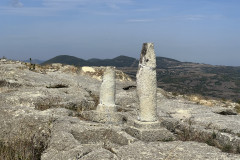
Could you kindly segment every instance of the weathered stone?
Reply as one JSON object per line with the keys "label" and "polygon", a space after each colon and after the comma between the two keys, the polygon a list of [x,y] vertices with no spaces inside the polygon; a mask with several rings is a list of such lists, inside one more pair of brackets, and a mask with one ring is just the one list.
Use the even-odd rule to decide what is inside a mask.
{"label": "weathered stone", "polygon": [[176,140],[176,137],[169,131],[165,128],[161,126],[161,123],[157,121],[155,122],[143,122],[135,121],[133,126],[128,126],[125,130],[127,133],[134,137],[139,139],[143,141],[171,141]]}
{"label": "weathered stone", "polygon": [[240,155],[236,155],[222,152],[218,149],[203,143],[191,142],[192,141],[183,142],[179,141],[169,142],[151,142],[147,143],[141,142],[140,141],[129,145],[121,147],[116,153],[121,160],[155,160],[235,160],[240,159]]}
{"label": "weathered stone", "polygon": [[166,129],[162,127],[162,128],[153,129],[139,128],[134,127],[130,126],[125,130],[126,132],[134,137],[138,138],[139,140],[151,142],[156,141],[171,141],[176,140],[176,137],[170,132]]}
{"label": "weathered stone", "polygon": [[0,59],[1,62],[6,62],[8,60],[4,59]]}
{"label": "weathered stone", "polygon": [[116,124],[114,125],[122,124],[123,122],[124,117],[122,114],[115,112],[117,111],[117,107],[115,104],[115,94],[116,90],[115,73],[115,68],[113,67],[106,67],[106,69],[104,73],[100,90],[100,102],[98,105],[96,110],[82,112],[81,115],[84,119],[89,120],[95,122],[105,123],[110,124]]}
{"label": "weathered stone", "polygon": [[153,43],[144,43],[142,49],[141,55],[139,63],[139,66],[137,74],[137,91],[139,99],[140,104],[139,119],[140,121],[145,122],[153,122],[158,120],[157,117],[157,95],[156,88],[157,90],[156,70],[156,58],[154,50]]}
{"label": "weathered stone", "polygon": [[117,156],[109,151],[110,150],[102,149],[100,149],[98,150],[94,151],[96,152],[92,152],[88,154],[81,159],[85,160],[118,160]]}
{"label": "weathered stone", "polygon": [[[106,69],[106,67],[102,67],[84,66],[85,67],[81,67],[81,72],[80,72],[81,74],[89,76],[95,79],[102,80],[102,75],[103,77],[104,72]],[[116,70],[115,68],[116,76],[116,80],[127,82],[127,81],[130,82],[133,80],[126,74],[122,72],[124,71],[119,70]]]}
{"label": "weathered stone", "polygon": [[144,43],[143,46],[140,59],[138,72],[137,73],[137,91],[140,104],[139,117],[139,121],[135,121],[133,125],[128,126],[125,130],[128,134],[132,135],[132,136],[144,141],[168,141],[176,139],[174,135],[169,131],[161,126],[161,124],[158,120],[157,113],[157,93],[156,70],[156,57],[154,52],[153,43]]}
{"label": "weathered stone", "polygon": [[109,142],[116,145],[117,146],[129,145],[129,144],[134,142],[138,140],[137,139],[127,134],[119,128],[111,127],[113,128],[107,128],[105,125],[92,127],[93,126],[87,127],[84,129],[78,130],[83,126],[77,125],[74,126],[77,128],[72,127],[72,129],[71,133],[76,140],[78,140],[78,142],[85,145],[92,144],[99,144],[101,145],[107,142]]}
{"label": "weathered stone", "polygon": [[215,111],[228,111],[228,109],[217,106],[210,107],[194,104],[190,102],[183,99],[169,99],[163,97],[163,98],[159,99],[159,104],[157,108],[167,115],[159,117],[163,119],[162,123],[163,123],[165,127],[174,132],[180,138],[186,140],[194,140],[199,141],[213,145],[223,150],[225,147],[229,147],[231,153],[232,152],[239,153],[240,139],[239,134],[240,136],[240,115],[234,115],[220,114]]}
{"label": "weathered stone", "polygon": [[75,160],[82,159],[83,157],[91,152],[92,152],[92,150],[83,146],[77,146],[75,147],[65,151],[57,151],[53,149],[51,149],[47,150],[47,153],[45,153],[41,156],[41,160],[50,160],[48,159],[55,160]]}
{"label": "weathered stone", "polygon": [[85,111],[81,113],[81,117],[87,120],[95,122],[111,124],[119,125],[124,123],[125,116],[123,114],[116,112],[100,112],[93,110],[91,111]]}
{"label": "weathered stone", "polygon": [[100,102],[98,106],[97,107],[97,111],[102,112],[115,112],[117,108],[116,109],[115,100],[115,90],[116,86],[115,81],[115,69],[112,67],[106,67],[106,69],[104,73],[102,82],[100,90]]}
{"label": "weathered stone", "polygon": [[[114,159],[116,155],[120,159],[182,159],[186,160],[199,159],[226,159],[233,160],[240,159],[239,154],[225,153],[221,152],[217,147],[229,152],[239,153],[240,136],[240,115],[217,106],[208,107],[196,104],[188,101],[183,98],[170,97],[162,90],[158,88],[158,116],[167,128],[179,136],[184,136],[185,139],[201,141],[202,143],[194,142],[183,142],[179,141],[167,142],[144,142],[131,136],[124,131],[126,127],[134,128],[133,133],[145,134],[148,139],[153,133],[156,138],[154,129],[162,129],[160,123],[136,121],[139,107],[137,96],[136,89],[132,88],[128,90],[122,89],[128,86],[137,85],[132,82],[124,82],[116,81],[116,104],[119,105],[118,112],[113,112],[113,118],[119,113],[126,118],[127,123],[118,125],[120,123],[109,125],[87,121],[81,117],[77,117],[79,113],[88,110],[96,109],[96,102],[99,95],[100,81],[76,72],[72,73],[71,68],[76,68],[71,65],[68,72],[62,71],[63,67],[53,73],[43,69],[43,73],[30,71],[25,65],[26,64],[7,60],[6,62],[0,62],[0,77],[7,85],[0,85],[0,138],[1,142],[6,141],[11,144],[24,144],[18,142],[29,142],[39,149],[46,149],[40,151],[39,159],[47,160],[51,159],[55,160],[68,159]],[[69,86],[68,88],[47,88],[45,87],[54,84],[65,84]],[[216,146],[212,147],[203,143],[212,145],[211,141],[216,141]],[[11,148],[16,149],[25,147],[16,145]],[[36,110],[37,106],[43,107],[42,110]],[[209,138],[213,139],[204,139],[204,137]],[[72,108],[70,110],[63,108]]]}

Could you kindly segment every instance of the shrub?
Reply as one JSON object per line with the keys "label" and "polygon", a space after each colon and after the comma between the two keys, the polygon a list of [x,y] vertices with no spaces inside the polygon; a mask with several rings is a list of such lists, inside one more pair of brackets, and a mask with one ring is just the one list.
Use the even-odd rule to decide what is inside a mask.
{"label": "shrub", "polygon": [[228,144],[227,144],[223,146],[222,151],[225,152],[231,152],[232,150],[232,146]]}

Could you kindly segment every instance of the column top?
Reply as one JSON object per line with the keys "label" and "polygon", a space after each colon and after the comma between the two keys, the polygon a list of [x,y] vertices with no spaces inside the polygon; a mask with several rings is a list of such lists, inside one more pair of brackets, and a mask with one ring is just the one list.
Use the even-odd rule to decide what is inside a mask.
{"label": "column top", "polygon": [[143,43],[141,54],[141,55],[139,63],[142,66],[144,66],[152,68],[156,68],[156,57],[154,49],[154,43]]}

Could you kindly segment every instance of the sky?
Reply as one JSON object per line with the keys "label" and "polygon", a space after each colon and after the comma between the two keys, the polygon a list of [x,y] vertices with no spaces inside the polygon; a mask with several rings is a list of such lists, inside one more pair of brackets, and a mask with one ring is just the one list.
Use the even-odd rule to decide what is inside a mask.
{"label": "sky", "polygon": [[20,60],[33,59],[47,60],[59,55],[70,55],[85,59],[96,58],[112,58],[122,55],[139,58],[143,42],[153,42],[155,50],[157,56],[167,57],[186,62],[193,62],[219,65],[240,66],[240,0],[0,0],[0,57],[4,56],[10,59]]}

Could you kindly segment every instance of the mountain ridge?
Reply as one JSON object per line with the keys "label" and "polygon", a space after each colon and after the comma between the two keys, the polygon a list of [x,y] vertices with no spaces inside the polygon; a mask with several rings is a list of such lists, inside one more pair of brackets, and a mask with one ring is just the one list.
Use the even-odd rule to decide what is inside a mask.
{"label": "mountain ridge", "polygon": [[[156,57],[157,69],[156,67],[157,75],[157,83],[158,87],[162,88],[167,91],[172,92],[175,94],[188,94],[190,95],[195,94],[203,96],[207,98],[213,98],[226,100],[229,99],[240,103],[240,67],[228,66],[218,66],[206,64],[189,62],[182,62],[174,59],[162,57]],[[71,58],[65,55],[66,56],[59,56],[49,60],[42,64],[57,63],[61,63],[74,65],[79,66],[114,66],[121,70],[128,75],[135,80],[138,67],[138,59],[126,56],[121,55],[112,59],[99,59],[95,58],[87,60],[84,60],[76,57],[70,56]]]}
{"label": "mountain ridge", "polygon": [[[123,55],[121,55],[111,59],[105,59],[93,58],[86,60],[74,56],[64,55],[61,55],[54,57],[40,64],[42,64],[42,65],[54,63],[59,63],[71,65],[82,66],[106,66],[125,67],[138,67],[138,59],[131,57]],[[177,60],[169,58],[163,57],[156,57],[156,60],[158,68],[166,66],[174,66],[178,65],[182,63],[190,63],[188,62],[181,62]]]}
{"label": "mountain ridge", "polygon": [[[44,60],[34,59],[33,60],[32,58],[31,63],[36,64],[40,64],[44,62]],[[26,62],[30,63],[30,59],[26,60],[23,61]]]}

